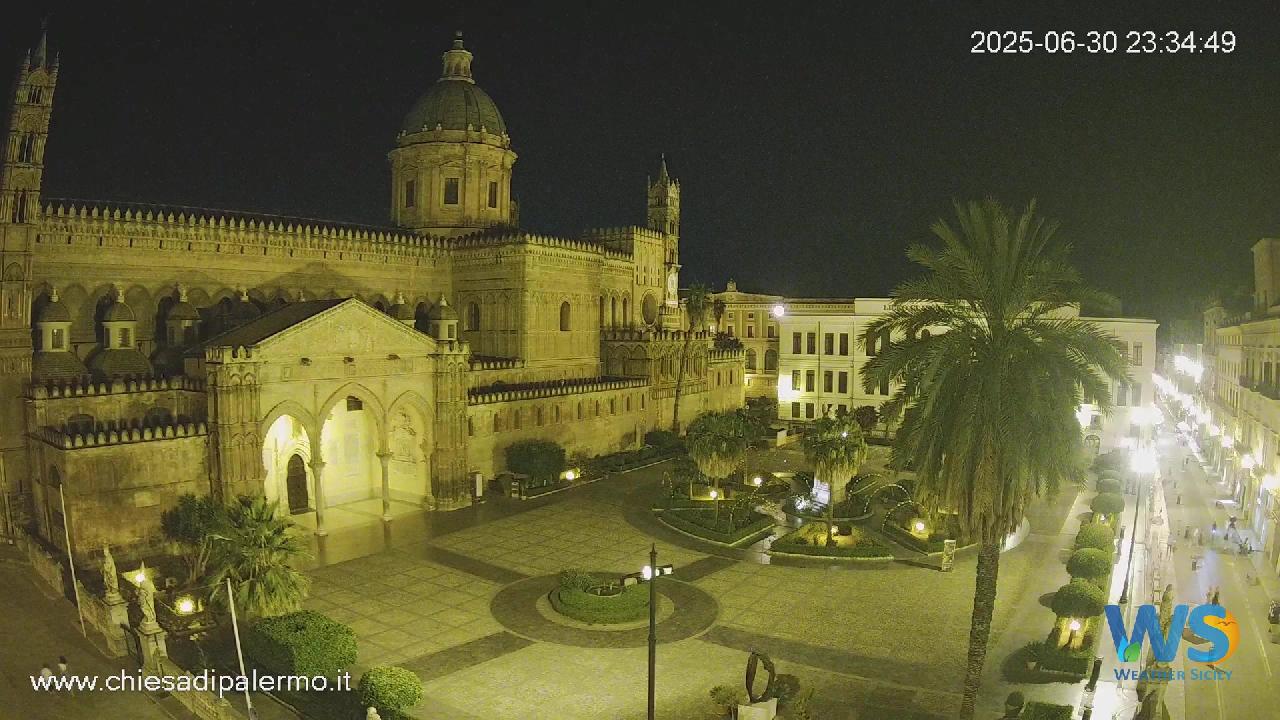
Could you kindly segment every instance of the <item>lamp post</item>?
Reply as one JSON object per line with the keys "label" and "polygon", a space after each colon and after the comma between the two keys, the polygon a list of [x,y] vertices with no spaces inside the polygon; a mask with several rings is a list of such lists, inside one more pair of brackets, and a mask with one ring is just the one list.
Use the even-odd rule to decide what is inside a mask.
{"label": "lamp post", "polygon": [[1143,485],[1141,480],[1144,475],[1152,474],[1156,471],[1157,461],[1154,450],[1150,448],[1142,448],[1135,451],[1131,459],[1131,468],[1138,478],[1133,525],[1130,535],[1130,544],[1124,582],[1118,604],[1126,604],[1129,600],[1129,594],[1133,559],[1137,534],[1138,515],[1141,505],[1141,494]]}
{"label": "lamp post", "polygon": [[715,518],[718,523],[719,515],[719,492],[715,489],[710,489],[710,497],[713,501],[715,510]]}
{"label": "lamp post", "polygon": [[656,610],[657,602],[656,583],[657,577],[673,574],[673,565],[658,566],[656,544],[652,544],[650,554],[650,564],[643,567],[641,572],[629,574],[623,578],[623,587],[641,582],[647,582],[649,586],[649,612],[648,657],[647,716],[648,720],[655,720],[656,652]]}

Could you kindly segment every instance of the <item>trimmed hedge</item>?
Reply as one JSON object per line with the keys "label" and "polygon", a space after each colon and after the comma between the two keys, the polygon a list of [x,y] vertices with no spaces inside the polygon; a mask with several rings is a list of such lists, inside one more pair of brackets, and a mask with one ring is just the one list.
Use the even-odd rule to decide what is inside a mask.
{"label": "trimmed hedge", "polygon": [[1094,522],[1083,525],[1075,539],[1074,549],[1093,548],[1107,552],[1114,552],[1114,533],[1108,524]]}
{"label": "trimmed hedge", "polygon": [[356,634],[351,628],[314,611],[305,610],[260,620],[254,623],[244,637],[244,652],[260,665],[279,674],[329,677],[356,663],[357,657]]}
{"label": "trimmed hedge", "polygon": [[1073,552],[1066,564],[1066,568],[1071,578],[1082,578],[1099,585],[1108,578],[1111,572],[1113,561],[1111,552],[1094,548],[1082,548]]}
{"label": "trimmed hedge", "polygon": [[1125,502],[1123,497],[1116,493],[1101,493],[1094,497],[1090,504],[1090,509],[1096,513],[1110,517],[1123,512],[1125,508]]}
{"label": "trimmed hedge", "polygon": [[413,671],[397,666],[377,666],[370,669],[363,674],[359,682],[358,689],[361,704],[365,707],[373,706],[388,717],[398,715],[403,711],[416,705],[421,701],[423,694],[423,683]]}
{"label": "trimmed hedge", "polygon": [[614,624],[634,621],[647,617],[649,605],[649,588],[647,584],[634,584],[623,588],[621,594],[613,596],[598,596],[575,587],[561,587],[551,593],[549,597],[552,607],[561,614],[576,620],[592,624]]}
{"label": "trimmed hedge", "polygon": [[1094,582],[1081,578],[1074,578],[1066,584],[1060,587],[1055,593],[1051,603],[1051,608],[1059,617],[1091,618],[1102,614],[1108,596]]}
{"label": "trimmed hedge", "polygon": [[[940,535],[932,534],[927,539],[921,539],[907,530],[893,523],[886,523],[882,529],[895,541],[909,548],[928,554],[943,551],[946,538]],[[957,546],[961,545],[958,540]]]}
{"label": "trimmed hedge", "polygon": [[505,449],[507,468],[513,472],[528,475],[531,481],[530,485],[545,485],[557,482],[566,465],[566,457],[564,448],[554,442],[539,440],[527,440],[512,444]]}
{"label": "trimmed hedge", "polygon": [[893,554],[891,549],[876,539],[860,531],[859,543],[850,547],[828,547],[820,540],[816,545],[803,535],[807,526],[803,526],[775,540],[771,546],[771,551],[783,553],[824,557],[871,558],[892,558]]}
{"label": "trimmed hedge", "polygon": [[[1038,668],[1043,671],[1055,672],[1067,674],[1079,679],[1089,675],[1094,658],[1091,644],[1087,640],[1080,651],[1070,651],[1050,646],[1042,646],[1038,659]],[[1024,718],[1026,717],[1024,708]]]}
{"label": "trimmed hedge", "polygon": [[1096,486],[1098,494],[1105,494],[1112,493],[1117,494],[1121,492],[1121,485],[1119,480],[1113,477],[1103,477],[1098,479]]}
{"label": "trimmed hedge", "polygon": [[660,518],[669,525],[692,535],[716,542],[727,544],[734,544],[754,535],[762,533],[775,525],[775,518],[753,511],[747,514],[745,518],[740,518],[735,528],[730,526],[727,508],[721,508],[717,521],[715,508],[677,508],[661,511]]}
{"label": "trimmed hedge", "polygon": [[1072,720],[1074,709],[1070,706],[1032,701],[1025,705],[1020,716],[1020,720]]}
{"label": "trimmed hedge", "polygon": [[594,458],[589,461],[589,465],[598,472],[623,472],[680,455],[683,449],[677,446],[663,447],[647,446],[641,449],[619,452]]}

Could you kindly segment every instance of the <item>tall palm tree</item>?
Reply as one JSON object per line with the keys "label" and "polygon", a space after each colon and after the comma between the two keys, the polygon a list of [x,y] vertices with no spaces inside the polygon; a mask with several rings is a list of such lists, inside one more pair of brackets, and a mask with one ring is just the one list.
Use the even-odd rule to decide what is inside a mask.
{"label": "tall palm tree", "polygon": [[685,307],[688,326],[684,335],[674,394],[674,403],[672,433],[680,434],[681,425],[680,418],[680,405],[691,346],[697,334],[704,329],[711,303],[709,290],[705,285],[695,284],[689,290],[685,300]]}
{"label": "tall palm tree", "polygon": [[723,298],[716,297],[711,303],[711,314],[715,324],[717,332],[721,332],[721,322],[725,314],[727,307],[726,303]]}
{"label": "tall palm tree", "polygon": [[1114,337],[1071,312],[1073,304],[1107,297],[1087,287],[1067,260],[1068,247],[1054,242],[1056,226],[1037,215],[1034,201],[1016,217],[996,201],[956,203],[957,227],[939,219],[931,228],[942,248],[913,246],[907,256],[929,272],[896,288],[888,313],[869,327],[865,339],[887,331],[894,340],[865,366],[862,384],[869,393],[884,379],[899,386],[886,408],[891,416],[905,408],[893,449],[895,464],[910,463],[917,475],[917,499],[928,512],[956,513],[962,531],[979,544],[961,718],[972,719],[988,642],[997,585],[1000,549],[1007,534],[1018,526],[1033,495],[1053,491],[1064,480],[1074,480],[1079,468],[1080,428],[1074,412],[1085,398],[1107,413],[1111,409],[1110,381],[1126,378],[1126,365]]}
{"label": "tall palm tree", "polygon": [[269,502],[261,497],[240,497],[229,505],[224,529],[216,538],[215,550],[214,599],[225,605],[226,579],[231,578],[237,611],[251,618],[271,617],[300,609],[309,587],[309,579],[293,566],[305,553],[291,520],[279,514],[277,502]]}
{"label": "tall palm tree", "polygon": [[740,464],[748,448],[747,429],[745,421],[738,412],[713,412],[702,415],[691,423],[686,438],[686,445],[688,453],[704,476],[710,479],[715,487],[719,487],[720,481],[730,476]]}
{"label": "tall palm tree", "polygon": [[822,418],[811,424],[802,437],[801,444],[806,456],[815,465],[815,479],[826,481],[831,486],[826,511],[828,544],[833,542],[833,522],[835,505],[845,499],[845,488],[850,479],[857,473],[867,456],[867,446],[860,425],[852,415],[847,414],[836,418]]}

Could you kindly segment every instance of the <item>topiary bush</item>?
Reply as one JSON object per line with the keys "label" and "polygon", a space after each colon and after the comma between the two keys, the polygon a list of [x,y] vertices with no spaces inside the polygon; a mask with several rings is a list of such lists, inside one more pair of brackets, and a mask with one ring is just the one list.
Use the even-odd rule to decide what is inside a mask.
{"label": "topiary bush", "polygon": [[1097,492],[1100,494],[1112,493],[1117,494],[1121,492],[1121,485],[1118,479],[1111,477],[1103,477],[1098,479],[1097,484]]}
{"label": "topiary bush", "polygon": [[351,628],[314,611],[305,610],[260,620],[254,623],[244,637],[244,652],[264,668],[283,675],[333,676],[357,661],[356,635]]}
{"label": "topiary bush", "polygon": [[1076,537],[1073,549],[1093,548],[1109,552],[1114,551],[1114,533],[1108,525],[1101,523],[1090,523],[1083,525]]}
{"label": "topiary bush", "polygon": [[377,666],[370,669],[363,674],[359,682],[358,691],[362,707],[375,707],[386,717],[400,716],[403,711],[416,705],[421,701],[423,694],[423,685],[419,678],[413,671],[397,666]]}
{"label": "topiary bush", "polygon": [[736,709],[738,705],[747,701],[748,699],[744,690],[734,687],[726,685],[717,685],[710,690],[710,697],[713,703],[719,707],[726,713],[736,713]]}
{"label": "topiary bush", "polygon": [[1101,588],[1092,582],[1079,578],[1074,578],[1056,592],[1051,603],[1051,608],[1059,617],[1090,618],[1101,614],[1106,603],[1106,597]]}
{"label": "topiary bush", "polygon": [[1109,576],[1112,565],[1112,552],[1091,548],[1083,548],[1073,552],[1066,564],[1066,569],[1072,578],[1082,578],[1096,583],[1100,580]]}
{"label": "topiary bush", "polygon": [[515,443],[507,447],[505,451],[507,467],[513,472],[528,475],[534,483],[543,485],[557,482],[566,465],[566,457],[564,449],[556,443],[542,440],[528,440]]}
{"label": "topiary bush", "polygon": [[1101,493],[1093,498],[1090,505],[1091,510],[1098,514],[1110,517],[1123,512],[1125,508],[1125,502],[1122,496],[1116,493]]}

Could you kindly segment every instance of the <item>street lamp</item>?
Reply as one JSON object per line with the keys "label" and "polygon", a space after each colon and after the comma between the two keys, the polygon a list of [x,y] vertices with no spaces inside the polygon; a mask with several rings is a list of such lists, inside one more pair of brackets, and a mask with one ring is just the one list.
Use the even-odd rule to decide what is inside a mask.
{"label": "street lamp", "polygon": [[1142,448],[1133,453],[1131,460],[1131,469],[1139,478],[1135,500],[1135,506],[1134,519],[1130,536],[1130,545],[1123,588],[1118,604],[1126,604],[1129,599],[1129,591],[1134,551],[1137,534],[1138,513],[1141,506],[1141,494],[1142,488],[1141,477],[1145,475],[1154,475],[1158,468],[1158,462],[1155,452],[1150,448]]}
{"label": "street lamp", "polygon": [[649,622],[648,645],[648,675],[647,716],[648,720],[654,720],[655,716],[656,622],[657,595],[656,590],[656,578],[673,574],[673,566],[669,564],[661,566],[657,564],[656,544],[651,545],[650,564],[643,567],[641,571],[624,576],[623,581],[624,587],[646,581],[649,585]]}
{"label": "street lamp", "polygon": [[715,489],[710,489],[710,497],[715,504],[715,518],[718,523],[719,509],[719,492]]}

